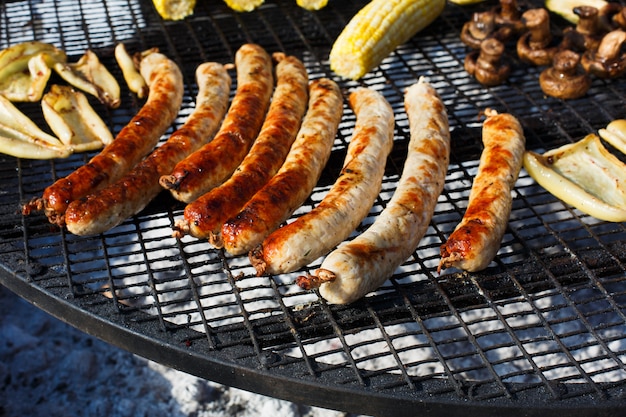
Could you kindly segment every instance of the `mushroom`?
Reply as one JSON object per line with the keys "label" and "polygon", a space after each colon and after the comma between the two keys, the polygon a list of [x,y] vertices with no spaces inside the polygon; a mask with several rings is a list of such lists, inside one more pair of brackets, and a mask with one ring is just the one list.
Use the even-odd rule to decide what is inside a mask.
{"label": "mushroom", "polygon": [[624,18],[623,17],[624,6],[614,2],[609,2],[604,6],[599,9],[599,24],[605,32],[609,32],[620,27],[620,23],[619,20]]}
{"label": "mushroom", "polygon": [[501,27],[509,27],[513,35],[522,32],[524,29],[524,25],[521,19],[521,12],[518,6],[517,0],[500,0],[499,5],[496,9],[496,24]]}
{"label": "mushroom", "polygon": [[600,20],[599,10],[595,7],[591,6],[577,6],[572,11],[580,18],[574,30],[569,28],[564,31],[561,49],[568,49],[580,52],[597,49],[602,38],[606,32]]}
{"label": "mushroom", "polygon": [[466,56],[464,63],[465,68],[468,73],[473,76],[482,84],[486,86],[492,86],[500,84],[509,77],[511,66],[503,56],[504,52],[504,44],[496,38],[488,38],[481,43],[480,51],[473,51]]}
{"label": "mushroom", "polygon": [[474,49],[480,49],[480,45],[482,41],[493,34],[496,28],[495,21],[495,13],[492,11],[487,11],[485,12],[477,12],[472,15],[472,19],[464,24],[460,35],[461,41],[471,48]]}
{"label": "mushroom", "polygon": [[626,53],[622,52],[622,46],[626,39],[626,32],[620,29],[617,29],[605,35],[596,51],[588,51],[583,54],[581,61],[583,68],[589,73],[601,78],[614,78],[623,74],[626,70]]}
{"label": "mushroom", "polygon": [[549,12],[543,8],[537,8],[528,10],[522,14],[522,19],[528,31],[519,38],[517,44],[517,53],[520,59],[528,63],[540,66],[550,65],[557,50],[556,45],[552,45],[552,36],[550,30]]}
{"label": "mushroom", "polygon": [[622,7],[620,11],[618,13],[614,14],[612,18],[612,22],[619,28],[624,29],[626,30],[626,7]]}
{"label": "mushroom", "polygon": [[580,58],[579,54],[570,50],[564,50],[556,53],[553,59],[553,66],[546,69],[540,74],[539,81],[542,91],[547,95],[561,99],[572,99],[582,97],[588,90],[591,84],[591,79],[589,75],[579,70]]}

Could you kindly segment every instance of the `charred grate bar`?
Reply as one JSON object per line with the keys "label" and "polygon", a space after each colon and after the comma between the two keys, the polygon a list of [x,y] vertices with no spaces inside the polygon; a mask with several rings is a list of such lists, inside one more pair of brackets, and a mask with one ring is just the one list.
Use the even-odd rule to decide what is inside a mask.
{"label": "charred grate bar", "polygon": [[[298,273],[257,278],[246,257],[232,257],[194,238],[173,239],[170,226],[182,215],[183,205],[163,193],[141,213],[101,236],[77,237],[51,226],[42,215],[21,216],[19,205],[87,161],[92,154],[77,154],[60,161],[19,160],[0,154],[0,282],[47,311],[85,331],[141,355],[207,379],[293,401],[371,415],[447,415],[451,413],[537,415],[560,409],[577,416],[615,412],[626,407],[626,237],[623,224],[598,221],[560,202],[522,171],[514,191],[513,212],[497,259],[485,272],[436,274],[440,245],[462,217],[481,150],[479,113],[488,107],[515,114],[524,126],[528,149],[542,151],[575,141],[626,114],[626,80],[596,81],[585,98],[564,102],[544,96],[537,81],[540,70],[516,61],[508,83],[485,89],[465,73],[462,62],[468,50],[459,38],[460,27],[478,10],[494,6],[490,2],[470,7],[448,6],[437,22],[397,49],[383,64],[358,82],[337,80],[345,92],[361,84],[383,92],[396,114],[395,148],[389,158],[380,197],[359,231],[368,227],[393,194],[404,163],[409,135],[402,91],[423,75],[437,88],[448,108],[452,137],[452,155],[445,187],[428,230],[415,254],[379,290],[350,306],[333,306],[293,285]],[[168,133],[181,125],[193,107],[197,87],[194,83],[195,67],[205,61],[231,62],[240,44],[255,41],[271,52],[281,51],[301,57],[312,79],[332,75],[326,59],[334,38],[364,2],[335,0],[315,14],[298,8],[293,0],[269,0],[253,13],[234,14],[220,1],[199,1],[193,16],[181,22],[162,22],[148,0],[23,1],[0,3],[0,49],[30,39],[52,43],[66,50],[72,61],[91,47],[119,81],[123,79],[112,55],[115,44],[123,41],[131,52],[156,47],[177,62],[184,73],[186,89],[182,111]],[[354,115],[346,106],[331,158],[313,194],[294,217],[307,212],[321,200],[337,177],[354,124]],[[123,105],[111,111],[92,100],[92,104],[116,134],[142,105],[122,84]],[[18,105],[41,126],[45,125],[38,105]],[[541,6],[542,2],[518,2],[525,8]],[[564,21],[554,19],[556,30]]]}

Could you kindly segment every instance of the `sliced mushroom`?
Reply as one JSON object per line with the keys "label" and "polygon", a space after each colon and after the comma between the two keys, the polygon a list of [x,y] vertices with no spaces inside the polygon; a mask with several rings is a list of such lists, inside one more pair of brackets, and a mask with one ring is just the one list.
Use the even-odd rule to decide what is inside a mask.
{"label": "sliced mushroom", "polygon": [[550,23],[549,14],[547,10],[543,8],[537,8],[528,10],[522,14],[522,19],[528,31],[519,38],[517,44],[517,53],[520,59],[528,63],[540,66],[550,65],[557,50],[557,46],[552,44],[553,38],[550,29]]}
{"label": "sliced mushroom", "polygon": [[492,86],[502,84],[508,77],[512,68],[504,56],[504,44],[496,38],[488,38],[481,43],[480,51],[473,51],[466,56],[464,63],[465,68],[468,73],[473,76],[482,84],[486,86]]}
{"label": "sliced mushroom", "polygon": [[555,54],[553,61],[553,66],[546,69],[540,74],[539,81],[542,90],[545,94],[556,98],[565,99],[573,99],[581,97],[586,94],[591,84],[591,80],[588,74],[584,73],[580,65],[580,55],[574,51],[564,50]]}
{"label": "sliced mushroom", "polygon": [[603,39],[596,51],[588,51],[583,54],[581,61],[582,66],[587,72],[600,78],[615,78],[620,76],[626,72],[626,54],[622,50],[622,46],[626,40],[626,32],[620,29],[617,29],[607,34]]}

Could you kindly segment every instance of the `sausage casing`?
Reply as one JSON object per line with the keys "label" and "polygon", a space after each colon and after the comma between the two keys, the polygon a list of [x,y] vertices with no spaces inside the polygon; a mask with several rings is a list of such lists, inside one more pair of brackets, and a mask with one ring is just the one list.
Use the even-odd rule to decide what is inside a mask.
{"label": "sausage casing", "polygon": [[338,178],[322,201],[312,210],[289,224],[274,231],[256,248],[250,252],[250,259],[259,275],[284,273],[293,271],[328,253],[332,248],[349,236],[369,212],[381,188],[387,158],[393,146],[394,128],[394,116],[392,108],[387,101],[380,93],[361,87],[352,92],[349,97],[349,102],[356,115],[356,121],[352,138],[348,147],[343,168]]}
{"label": "sausage casing", "polygon": [[330,79],[322,78],[311,82],[309,88],[309,100],[308,109],[297,136],[285,161],[275,176],[260,190],[252,198],[238,214],[224,223],[221,234],[225,249],[232,254],[243,254],[260,244],[267,235],[280,226],[308,197],[319,179],[323,168],[328,160],[343,111],[343,98],[338,85]]}
{"label": "sausage casing", "polygon": [[525,143],[525,137],[519,121],[509,113],[498,114],[494,111],[486,110],[487,117],[483,124],[482,134],[484,147],[480,158],[478,170],[473,182],[466,211],[461,221],[440,249],[441,255],[439,269],[452,267],[471,272],[482,270],[495,258],[507,226],[512,207],[512,191],[522,166]]}
{"label": "sausage casing", "polygon": [[250,198],[278,171],[285,159],[296,136],[306,109],[308,93],[308,73],[302,62],[294,56],[286,56],[280,52],[273,55],[276,62],[277,85],[265,120],[258,137],[241,164],[227,181],[187,205],[184,211],[184,218],[175,224],[175,236],[188,233],[197,238],[210,238],[211,244],[221,247],[221,227],[227,219],[237,214]]}
{"label": "sausage casing", "polygon": [[173,197],[180,201],[189,203],[222,183],[229,178],[245,157],[261,129],[269,104],[274,84],[271,56],[261,47],[254,44],[244,44],[238,50],[235,57],[235,64],[237,72],[237,90],[227,114],[219,130],[214,139],[178,163],[172,171],[160,179],[161,186],[170,191]]}
{"label": "sausage casing", "polygon": [[434,88],[421,78],[417,83],[408,88],[405,94],[405,107],[409,122],[410,136],[406,161],[395,191],[390,201],[367,230],[352,240],[344,242],[328,255],[313,275],[298,278],[297,283],[307,289],[320,283],[319,294],[330,303],[341,304],[353,302],[379,287],[414,252],[429,226],[439,196],[442,192],[449,161],[450,145],[450,134],[446,108]]}
{"label": "sausage casing", "polygon": [[177,65],[159,52],[152,52],[142,57],[140,64],[140,72],[149,86],[149,94],[146,102],[139,111],[119,133],[114,140],[88,162],[67,176],[58,180],[44,191],[43,196],[36,204],[38,208],[42,208],[52,223],[64,226],[64,215],[69,203],[107,185],[123,176],[154,148],[160,138],[175,119],[182,103],[183,87],[183,77]]}
{"label": "sausage casing", "polygon": [[141,211],[162,189],[159,183],[160,176],[168,172],[182,159],[200,146],[213,138],[228,107],[231,80],[225,67],[217,63],[203,63],[196,70],[197,83],[199,88],[194,109],[184,124],[169,137],[166,141],[119,180],[102,189],[70,203],[65,214],[66,227],[70,232],[80,235],[90,235],[104,232],[119,224],[127,218]]}

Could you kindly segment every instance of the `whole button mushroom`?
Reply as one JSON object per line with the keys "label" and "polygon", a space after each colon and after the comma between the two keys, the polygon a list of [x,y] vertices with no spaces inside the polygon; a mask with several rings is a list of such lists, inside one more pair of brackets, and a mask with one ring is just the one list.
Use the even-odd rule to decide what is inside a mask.
{"label": "whole button mushroom", "polygon": [[580,55],[574,51],[568,50],[563,50],[554,55],[553,66],[546,69],[540,74],[539,81],[542,91],[547,95],[561,99],[573,99],[581,97],[586,94],[591,84],[591,79],[587,74],[579,70],[580,65]]}
{"label": "whole button mushroom", "polygon": [[556,45],[552,45],[553,38],[550,31],[550,23],[549,14],[547,10],[543,8],[529,9],[522,15],[522,19],[528,31],[519,38],[517,44],[517,53],[520,59],[528,63],[540,66],[546,66],[551,64],[554,56],[557,51]]}
{"label": "whole button mushroom", "polygon": [[484,12],[477,12],[472,15],[472,19],[463,25],[460,37],[461,41],[472,49],[480,49],[481,42],[494,33],[496,27],[495,24],[495,12],[491,11],[486,11]]}
{"label": "whole button mushroom", "polygon": [[620,29],[617,29],[607,34],[602,40],[596,51],[587,51],[582,55],[581,63],[585,71],[600,78],[615,78],[621,76],[626,70],[626,53],[622,53],[622,46],[626,39],[626,32]]}
{"label": "whole button mushroom", "polygon": [[511,69],[510,65],[504,57],[504,44],[496,38],[488,38],[481,43],[480,51],[473,51],[467,55],[464,62],[464,66],[467,72],[472,75],[482,84],[486,86],[492,86],[501,84],[508,78]]}

